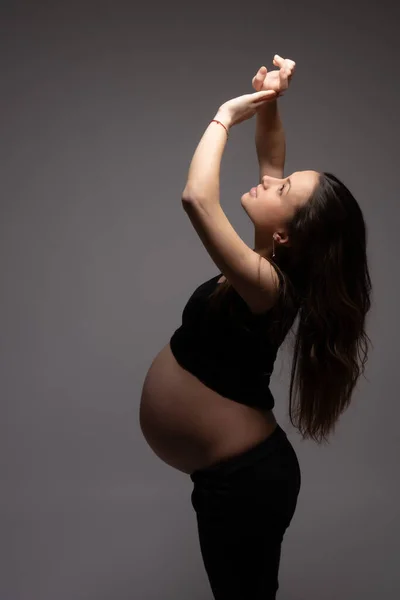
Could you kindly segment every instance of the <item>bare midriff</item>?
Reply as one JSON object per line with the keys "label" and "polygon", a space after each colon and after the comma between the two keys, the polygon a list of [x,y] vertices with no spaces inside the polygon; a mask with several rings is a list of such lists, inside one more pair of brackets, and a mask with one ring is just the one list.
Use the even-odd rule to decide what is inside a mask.
{"label": "bare midriff", "polygon": [[146,375],[142,391],[140,407],[140,426],[146,441],[157,456],[167,464],[185,473],[191,474],[195,471],[212,465],[221,460],[241,454],[266,438],[275,430],[277,423],[272,410],[253,408],[229,399],[209,388],[196,377],[179,365],[174,356],[168,343],[158,354],[153,361]]}

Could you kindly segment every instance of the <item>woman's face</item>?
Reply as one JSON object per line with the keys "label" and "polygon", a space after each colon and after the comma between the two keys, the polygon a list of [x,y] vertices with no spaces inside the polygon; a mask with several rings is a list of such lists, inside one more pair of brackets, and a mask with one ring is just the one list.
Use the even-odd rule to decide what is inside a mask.
{"label": "woman's face", "polygon": [[294,216],[296,209],[307,202],[318,183],[319,177],[319,173],[311,170],[294,172],[289,176],[282,179],[266,176],[262,177],[262,183],[257,186],[255,195],[247,191],[241,198],[241,202],[244,209],[255,226],[256,230],[271,234],[274,232],[285,228],[285,224]]}

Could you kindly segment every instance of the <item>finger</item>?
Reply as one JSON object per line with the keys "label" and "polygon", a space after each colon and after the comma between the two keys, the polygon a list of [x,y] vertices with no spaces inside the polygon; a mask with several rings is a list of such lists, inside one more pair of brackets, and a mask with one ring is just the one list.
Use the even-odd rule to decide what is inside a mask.
{"label": "finger", "polygon": [[276,65],[283,66],[284,62],[284,59],[279,55],[275,54],[274,57],[274,62]]}
{"label": "finger", "polygon": [[258,91],[260,90],[262,86],[262,82],[255,76],[252,80],[252,85],[255,90]]}
{"label": "finger", "polygon": [[279,71],[280,86],[280,90],[286,90],[288,87],[288,72],[283,68],[282,67]]}
{"label": "finger", "polygon": [[284,62],[286,62],[286,66],[288,73],[289,81],[295,72],[296,64],[295,62],[290,60],[291,59],[288,59]]}
{"label": "finger", "polygon": [[283,58],[279,55],[275,55],[274,58],[273,63],[277,66],[281,67],[288,68],[291,74],[295,69],[296,65],[296,64],[293,60],[289,59],[285,59]]}
{"label": "finger", "polygon": [[257,105],[262,102],[268,101],[276,97],[277,93],[273,90],[269,90],[264,92],[261,92],[257,93],[255,98],[253,102],[253,104],[257,104]]}
{"label": "finger", "polygon": [[286,80],[288,76],[288,74],[287,70],[283,67],[281,67],[279,71],[279,76],[281,83],[285,83]]}
{"label": "finger", "polygon": [[254,88],[258,91],[260,90],[267,74],[267,68],[264,66],[262,66],[253,78],[252,80],[252,84]]}
{"label": "finger", "polygon": [[264,66],[262,66],[258,71],[253,79],[259,80],[262,81],[264,80],[266,76],[268,71],[266,67]]}
{"label": "finger", "polygon": [[255,76],[256,77],[265,77],[267,73],[267,68],[265,66],[261,66],[259,70],[257,72]]}
{"label": "finger", "polygon": [[250,95],[252,96],[254,100],[262,99],[267,97],[270,95],[275,93],[275,91],[273,90],[261,90],[263,91],[256,92]]}

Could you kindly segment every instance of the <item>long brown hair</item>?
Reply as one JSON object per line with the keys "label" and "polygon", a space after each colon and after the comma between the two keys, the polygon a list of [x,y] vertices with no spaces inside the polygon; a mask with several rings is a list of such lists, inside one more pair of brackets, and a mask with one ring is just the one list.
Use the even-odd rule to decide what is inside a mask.
{"label": "long brown hair", "polygon": [[[319,183],[307,203],[300,207],[287,225],[291,247],[277,246],[275,258],[260,255],[274,266],[281,282],[278,300],[269,313],[271,318],[265,332],[275,344],[281,345],[297,316],[298,323],[291,374],[289,400],[289,414],[292,425],[298,428],[304,439],[310,438],[318,443],[327,442],[340,416],[348,407],[358,379],[364,372],[371,340],[365,330],[367,314],[371,306],[371,285],[366,248],[367,242],[367,230],[361,209],[348,188],[334,175],[325,172],[319,174]],[[231,284],[227,280],[217,286],[210,296],[214,308],[234,294]],[[299,394],[299,400],[292,411],[292,405]]]}

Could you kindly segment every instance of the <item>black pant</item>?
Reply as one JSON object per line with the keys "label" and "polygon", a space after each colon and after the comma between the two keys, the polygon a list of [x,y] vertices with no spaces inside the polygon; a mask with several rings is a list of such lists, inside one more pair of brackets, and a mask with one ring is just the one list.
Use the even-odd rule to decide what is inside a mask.
{"label": "black pant", "polygon": [[190,499],[196,512],[201,554],[215,600],[274,600],[279,587],[278,574],[283,536],[294,514],[301,483],[300,466],[295,452],[283,429],[278,424],[276,429],[263,441],[242,454],[219,462],[207,468],[193,472],[190,476],[195,485]]}

